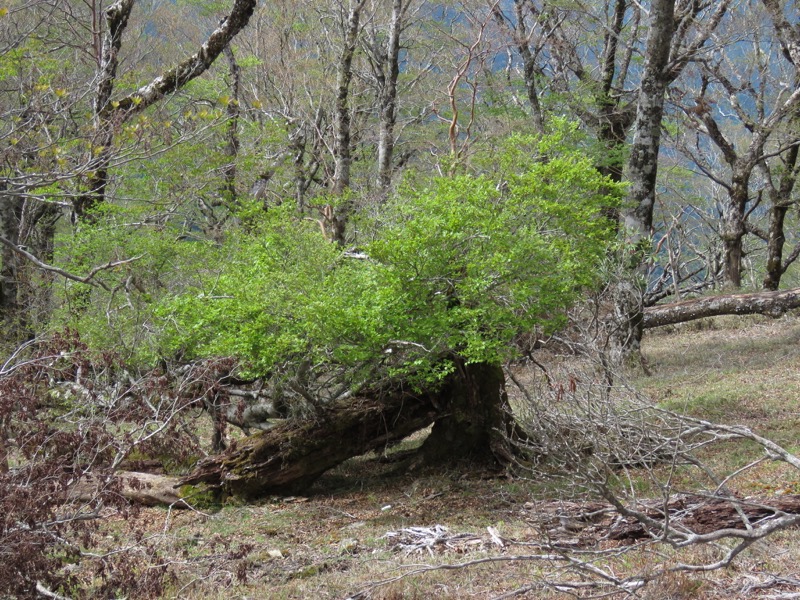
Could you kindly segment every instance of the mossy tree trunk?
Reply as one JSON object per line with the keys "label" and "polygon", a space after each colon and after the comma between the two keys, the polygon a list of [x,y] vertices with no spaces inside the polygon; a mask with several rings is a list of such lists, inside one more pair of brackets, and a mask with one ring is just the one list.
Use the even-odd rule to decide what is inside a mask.
{"label": "mossy tree trunk", "polygon": [[294,494],[304,491],[326,471],[352,457],[382,448],[434,423],[433,432],[423,445],[422,456],[428,463],[467,459],[483,462],[506,462],[511,456],[506,434],[513,425],[507,405],[502,368],[498,365],[457,363],[455,371],[437,391],[418,395],[398,384],[390,388],[376,389],[330,405],[315,419],[289,421],[275,428],[241,440],[222,454],[203,459],[192,474],[183,479],[181,484],[206,483],[225,494],[251,499],[271,494]]}
{"label": "mossy tree trunk", "polygon": [[423,445],[422,451],[425,462],[434,463],[465,459],[489,463],[505,463],[512,459],[508,438],[514,427],[505,389],[505,377],[501,366],[484,363],[468,364],[456,360],[456,370],[440,392],[445,413],[436,420],[431,433]]}

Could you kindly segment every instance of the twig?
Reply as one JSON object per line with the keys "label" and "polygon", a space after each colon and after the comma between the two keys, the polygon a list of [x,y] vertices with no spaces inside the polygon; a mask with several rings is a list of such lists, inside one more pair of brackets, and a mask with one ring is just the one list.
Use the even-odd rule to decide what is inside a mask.
{"label": "twig", "polygon": [[36,592],[40,595],[53,600],[71,600],[67,597],[63,596],[51,591],[45,587],[42,583],[37,581],[36,586]]}
{"label": "twig", "polygon": [[370,590],[399,581],[406,578],[425,573],[442,570],[459,570],[483,564],[503,562],[514,562],[538,560],[553,561],[567,561],[567,558],[559,554],[539,554],[535,555],[520,555],[493,557],[488,557],[454,564],[432,565],[427,565],[419,566],[399,575],[379,581],[371,583],[364,589],[347,597],[346,600],[358,600],[367,597]]}
{"label": "twig", "polygon": [[47,264],[43,262],[34,255],[25,250],[21,247],[0,235],[0,243],[8,247],[28,260],[43,270],[55,273],[67,279],[81,283],[100,287],[107,291],[111,292],[111,289],[101,281],[93,281],[93,279],[99,272],[115,268],[142,259],[141,255],[129,259],[118,261],[111,261],[104,265],[96,266],[84,277],[70,273],[58,267]]}

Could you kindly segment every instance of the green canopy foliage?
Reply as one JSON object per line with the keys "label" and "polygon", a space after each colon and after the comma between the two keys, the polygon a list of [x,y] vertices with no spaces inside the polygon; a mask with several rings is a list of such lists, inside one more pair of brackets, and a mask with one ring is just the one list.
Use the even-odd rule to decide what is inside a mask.
{"label": "green canopy foliage", "polygon": [[[613,203],[619,191],[597,173],[589,157],[570,149],[563,133],[543,140],[516,135],[496,158],[497,174],[443,177],[404,186],[373,216],[361,215],[356,222],[358,246],[346,250],[326,240],[313,220],[298,218],[290,202],[264,212],[259,205],[240,217],[246,225],[228,231],[222,242],[177,239],[168,227],[144,228],[111,238],[108,226],[83,233],[84,253],[125,244],[125,254],[144,254],[141,265],[130,265],[147,277],[159,272],[162,291],[138,306],[138,319],[113,321],[127,335],[136,335],[144,358],[160,355],[187,358],[235,356],[249,373],[261,375],[302,365],[336,365],[352,372],[400,375],[433,383],[450,369],[447,357],[458,355],[469,361],[497,363],[511,357],[514,337],[533,328],[558,326],[575,295],[597,280],[597,268],[613,240],[613,228],[600,214],[601,208]],[[110,339],[125,344],[118,331],[91,306],[79,312],[80,326],[96,345]]]}

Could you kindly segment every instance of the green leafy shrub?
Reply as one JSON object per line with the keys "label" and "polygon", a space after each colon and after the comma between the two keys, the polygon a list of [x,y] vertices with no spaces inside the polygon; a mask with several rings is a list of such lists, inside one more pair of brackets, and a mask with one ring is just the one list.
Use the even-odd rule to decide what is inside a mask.
{"label": "green leafy shrub", "polygon": [[[187,359],[220,356],[235,356],[250,374],[262,375],[323,365],[345,368],[353,382],[371,376],[402,375],[432,384],[449,371],[447,357],[456,354],[471,362],[499,362],[511,356],[513,336],[537,326],[555,328],[563,322],[564,311],[581,290],[597,281],[597,266],[607,253],[614,232],[601,213],[601,209],[614,203],[615,187],[599,175],[587,157],[564,148],[564,140],[516,137],[497,161],[504,179],[467,175],[435,179],[399,190],[375,216],[356,216],[359,248],[343,249],[321,237],[317,224],[297,217],[290,203],[265,211],[249,211],[245,227],[228,230],[220,244],[176,241],[151,228],[115,241],[147,257],[130,268],[162,273],[158,290],[149,296],[140,321],[148,323],[150,355],[177,356]],[[108,321],[89,309],[81,319],[97,344]],[[168,276],[165,261],[171,263],[173,274]]]}

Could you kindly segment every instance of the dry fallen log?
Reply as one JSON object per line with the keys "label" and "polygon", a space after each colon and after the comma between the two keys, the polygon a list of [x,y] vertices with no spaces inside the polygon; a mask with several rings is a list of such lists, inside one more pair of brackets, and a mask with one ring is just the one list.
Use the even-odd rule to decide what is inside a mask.
{"label": "dry fallen log", "polygon": [[106,493],[110,490],[114,493],[122,496],[133,503],[148,506],[171,506],[175,508],[188,508],[189,506],[181,496],[179,491],[180,482],[178,477],[140,472],[131,472],[121,471],[108,478],[102,478],[92,475],[85,476],[75,485],[70,494],[70,499],[84,501],[93,501],[101,492]]}
{"label": "dry fallen log", "polygon": [[791,290],[779,291],[768,291],[744,294],[732,294],[699,298],[668,304],[649,307],[644,310],[643,325],[645,329],[686,322],[698,319],[723,315],[735,315],[760,314],[776,318],[793,309],[800,308],[800,287]]}
{"label": "dry fallen log", "polygon": [[[670,528],[680,528],[681,532],[691,531],[695,534],[708,534],[724,530],[744,530],[748,527],[742,517],[746,518],[750,526],[767,519],[782,515],[800,515],[800,495],[787,495],[771,498],[740,500],[733,502],[723,499],[708,499],[691,496],[682,497],[672,501],[667,506],[670,518]],[[613,540],[630,541],[649,537],[654,533],[657,538],[661,531],[648,532],[644,525],[636,519],[630,517],[625,520],[615,523],[610,529],[608,538]],[[662,509],[655,508],[644,511],[646,517],[658,523],[664,522]]]}

